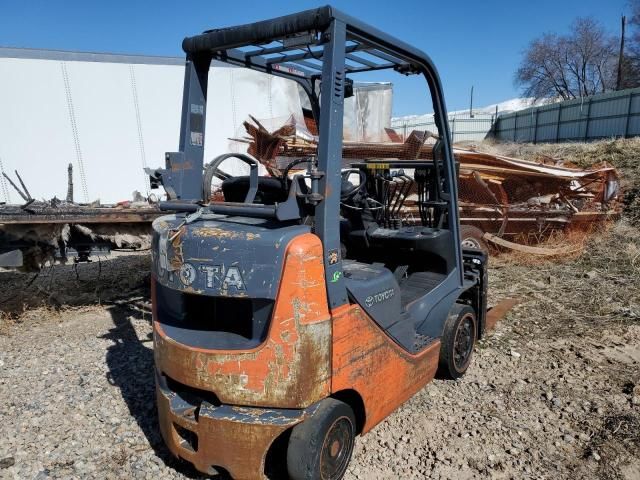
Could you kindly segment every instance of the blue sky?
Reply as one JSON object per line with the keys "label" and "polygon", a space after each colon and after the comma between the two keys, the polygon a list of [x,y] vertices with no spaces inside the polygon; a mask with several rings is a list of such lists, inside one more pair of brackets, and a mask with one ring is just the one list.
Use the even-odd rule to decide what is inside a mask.
{"label": "blue sky", "polygon": [[[593,15],[613,32],[618,33],[621,13],[628,9],[626,0],[538,0],[534,2],[518,0],[461,0],[457,1],[397,0],[377,3],[370,0],[336,1],[334,6],[426,51],[436,63],[443,81],[448,110],[468,108],[470,87],[474,86],[475,105],[482,106],[519,96],[512,79],[522,51],[531,39],[546,31],[565,32],[575,16]],[[322,5],[328,2],[305,0],[290,2],[276,0],[194,1],[75,1],[54,1],[0,0],[0,46],[6,46],[159,55],[182,56],[180,46],[182,38],[206,29],[256,21]],[[426,107],[415,99],[423,85],[410,81],[406,89],[397,93],[394,115],[423,113]]]}

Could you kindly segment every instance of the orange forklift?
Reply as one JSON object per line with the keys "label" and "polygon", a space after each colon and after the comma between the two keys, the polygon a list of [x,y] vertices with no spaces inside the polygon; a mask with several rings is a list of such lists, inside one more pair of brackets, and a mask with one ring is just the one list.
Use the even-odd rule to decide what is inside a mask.
{"label": "orange forklift", "polygon": [[[328,6],[265,21],[209,31],[183,40],[186,63],[179,152],[166,153],[166,168],[149,172],[154,186],[163,185],[169,199],[160,206],[168,213],[154,221],[152,289],[154,348],[160,430],[171,452],[207,474],[222,474],[237,478],[341,479],[347,470],[357,435],[367,433],[438,374],[451,379],[461,377],[469,366],[475,342],[484,333],[486,317],[486,253],[461,246],[457,199],[456,171],[441,84],[432,60],[423,52]],[[227,153],[203,165],[208,72],[213,60],[293,80],[307,97],[318,128],[317,155],[296,159],[284,168],[282,177],[260,175],[260,163],[248,154]],[[353,93],[352,74],[388,69],[404,75],[422,76],[428,85],[439,135],[430,160],[384,160],[368,158],[345,164],[342,156],[344,100]],[[420,224],[406,224],[398,213],[407,195],[417,194]],[[229,175],[220,165],[230,159],[246,165],[246,175]],[[220,179],[222,194],[210,199],[212,178]]]}

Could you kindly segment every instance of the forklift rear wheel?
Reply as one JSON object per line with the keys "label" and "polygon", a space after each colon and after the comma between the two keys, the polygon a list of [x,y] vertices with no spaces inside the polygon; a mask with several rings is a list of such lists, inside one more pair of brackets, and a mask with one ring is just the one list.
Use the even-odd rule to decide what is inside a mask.
{"label": "forklift rear wheel", "polygon": [[475,312],[469,305],[455,304],[448,317],[445,326],[441,346],[438,372],[440,377],[451,379],[456,379],[464,375],[470,363],[477,336],[477,325]]}
{"label": "forklift rear wheel", "polygon": [[289,477],[293,480],[338,480],[342,478],[346,471],[352,454],[355,440],[356,428],[355,416],[352,409],[345,403],[329,397],[323,401],[311,417],[294,427],[289,440],[287,452],[287,466]]}

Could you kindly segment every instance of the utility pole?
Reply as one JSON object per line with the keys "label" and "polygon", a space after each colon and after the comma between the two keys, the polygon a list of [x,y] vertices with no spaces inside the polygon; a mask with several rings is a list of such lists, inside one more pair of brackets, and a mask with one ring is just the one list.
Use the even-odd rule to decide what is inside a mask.
{"label": "utility pole", "polygon": [[471,88],[470,97],[470,118],[472,118],[474,117],[473,112],[473,94],[474,88],[472,84]]}
{"label": "utility pole", "polygon": [[626,16],[622,15],[621,20],[621,35],[619,53],[618,66],[617,73],[616,90],[621,90],[623,85],[623,73],[624,53],[625,31],[626,20]]}
{"label": "utility pole", "polygon": [[73,203],[74,199],[74,195],[73,174],[73,167],[72,163],[68,163],[68,188],[66,200],[68,202]]}

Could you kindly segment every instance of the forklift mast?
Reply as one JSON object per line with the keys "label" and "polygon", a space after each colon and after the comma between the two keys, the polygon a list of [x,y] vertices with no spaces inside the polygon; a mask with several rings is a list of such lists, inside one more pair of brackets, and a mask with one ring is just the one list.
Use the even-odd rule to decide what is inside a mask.
{"label": "forklift mast", "polygon": [[[329,6],[319,8],[256,23],[207,31],[200,35],[185,38],[182,45],[187,55],[184,86],[179,151],[166,153],[166,167],[151,173],[152,183],[162,183],[170,200],[161,207],[173,210],[195,211],[203,199],[203,174],[208,71],[213,60],[266,73],[296,81],[308,95],[319,131],[317,171],[319,201],[315,208],[315,233],[323,244],[329,304],[332,309],[347,303],[347,292],[343,281],[341,261],[334,261],[340,250],[339,216],[342,157],[344,95],[348,74],[390,69],[405,75],[424,75],[430,90],[435,118],[442,143],[442,157],[447,191],[439,191],[441,199],[449,203],[449,223],[458,225],[457,190],[453,157],[442,86],[436,68],[427,54],[411,46]],[[256,205],[245,204],[238,212],[248,215],[263,215],[263,209]],[[463,282],[461,251],[455,257],[458,288]],[[460,245],[458,227],[452,230],[454,244]]]}

